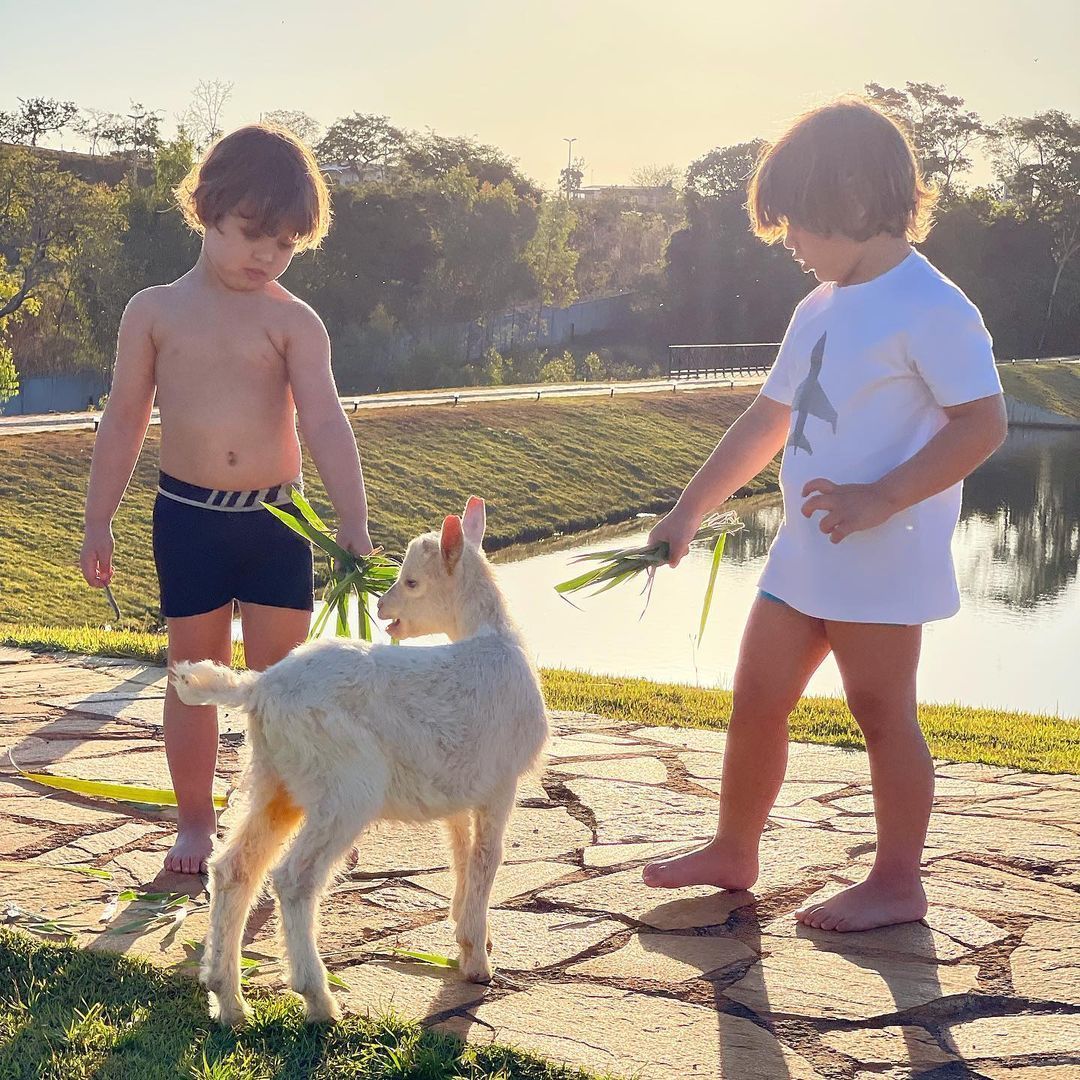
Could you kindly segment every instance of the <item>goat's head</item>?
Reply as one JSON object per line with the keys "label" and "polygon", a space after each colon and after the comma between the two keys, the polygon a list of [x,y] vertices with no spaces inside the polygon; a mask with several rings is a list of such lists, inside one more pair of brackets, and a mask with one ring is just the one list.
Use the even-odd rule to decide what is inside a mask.
{"label": "goat's head", "polygon": [[379,618],[390,620],[387,630],[393,638],[400,639],[440,633],[455,637],[461,632],[463,624],[462,614],[470,599],[469,593],[487,580],[487,573],[472,572],[486,562],[481,547],[486,521],[484,501],[474,496],[468,500],[463,516],[446,516],[440,533],[428,533],[411,540],[395,584],[382,596],[378,604]]}

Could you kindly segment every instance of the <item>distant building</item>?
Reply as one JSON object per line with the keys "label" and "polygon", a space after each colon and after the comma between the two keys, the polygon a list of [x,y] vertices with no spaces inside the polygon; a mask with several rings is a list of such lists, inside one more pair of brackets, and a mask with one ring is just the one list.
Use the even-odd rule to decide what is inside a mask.
{"label": "distant building", "polygon": [[328,180],[339,184],[382,183],[387,180],[389,170],[385,165],[377,163],[365,163],[357,165],[349,164],[329,164],[320,166],[320,170]]}
{"label": "distant building", "polygon": [[677,200],[677,194],[673,187],[666,185],[660,186],[612,185],[590,185],[579,188],[572,193],[574,198],[583,201],[597,201],[603,199],[613,199],[630,208],[642,210],[661,211],[673,208]]}

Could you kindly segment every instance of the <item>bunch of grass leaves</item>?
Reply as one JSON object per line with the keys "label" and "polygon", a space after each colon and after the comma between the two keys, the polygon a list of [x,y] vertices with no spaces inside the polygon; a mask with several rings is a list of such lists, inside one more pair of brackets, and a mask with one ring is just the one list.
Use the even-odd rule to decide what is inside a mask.
{"label": "bunch of grass leaves", "polygon": [[299,512],[300,517],[265,502],[261,505],[292,530],[309,540],[325,555],[327,562],[327,584],[323,595],[324,606],[312,626],[308,640],[314,640],[320,636],[331,616],[336,617],[336,636],[350,636],[349,609],[351,598],[355,596],[358,614],[360,639],[371,642],[372,638],[372,617],[368,607],[369,597],[379,597],[391,587],[396,579],[399,567],[398,561],[383,554],[379,548],[367,556],[356,556],[337,543],[331,530],[322,520],[298,490],[291,491],[292,502]]}
{"label": "bunch of grass leaves", "polygon": [[[614,548],[581,554],[570,561],[577,563],[588,562],[599,564],[577,576],[554,587],[564,599],[570,594],[591,590],[588,595],[596,595],[645,574],[646,610],[648,605],[655,569],[669,562],[670,554],[668,542],[661,542],[653,545],[630,548]],[[744,524],[733,511],[712,514],[705,519],[692,539],[690,544],[703,544],[712,546],[712,563],[703,603],[698,636],[699,644],[703,636],[712,600],[718,568],[723,554],[727,536],[744,528]]]}

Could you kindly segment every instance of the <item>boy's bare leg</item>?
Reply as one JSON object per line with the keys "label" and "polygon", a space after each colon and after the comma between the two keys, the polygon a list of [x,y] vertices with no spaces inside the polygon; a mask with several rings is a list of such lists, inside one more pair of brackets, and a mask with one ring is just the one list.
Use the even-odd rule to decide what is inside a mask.
{"label": "boy's bare leg", "polygon": [[240,606],[245,656],[247,667],[252,670],[261,671],[283,659],[294,648],[306,640],[310,628],[312,612],[243,602]]}
{"label": "boy's bare leg", "polygon": [[811,676],[830,650],[822,622],[775,601],[759,597],[754,604],[742,639],[734,682],[733,705],[727,736],[722,775],[719,822],[716,837],[703,848],[680,857],[647,865],[642,875],[648,886],[670,888],[706,884],[732,890],[749,888],[757,880],[759,840],[784,778],[787,760],[788,718]]}
{"label": "boy's bare leg", "polygon": [[921,627],[828,622],[825,627],[843,679],[848,704],[865,737],[869,759],[877,829],[877,850],[874,865],[866,880],[820,903],[811,904],[795,913],[802,924],[827,930],[856,931],[922,919],[928,908],[919,870],[933,798],[934,776],[932,759],[917,722],[916,673],[921,643]]}
{"label": "boy's bare leg", "polygon": [[[194,874],[205,871],[216,830],[216,817],[212,796],[218,741],[217,711],[215,706],[189,706],[180,701],[170,681],[167,688],[164,706],[164,732],[166,755],[178,804],[178,833],[176,841],[164,860],[165,869],[176,872]],[[168,620],[168,657],[170,665],[177,661],[210,659],[228,665],[231,659],[231,626],[232,602],[206,614]]]}

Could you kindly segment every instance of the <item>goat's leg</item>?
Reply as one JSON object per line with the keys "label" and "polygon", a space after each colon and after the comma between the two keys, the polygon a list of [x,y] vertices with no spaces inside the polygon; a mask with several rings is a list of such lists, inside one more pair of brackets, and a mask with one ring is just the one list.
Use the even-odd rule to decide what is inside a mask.
{"label": "goat's leg", "polygon": [[332,869],[347,853],[359,832],[373,820],[382,800],[374,798],[360,800],[354,796],[347,802],[328,799],[308,809],[305,823],[286,856],[272,872],[272,879],[279,901],[292,989],[304,997],[308,1022],[317,1023],[338,1019],[340,1011],[329,989],[327,971],[318,953],[316,941],[316,921],[318,904]]}
{"label": "goat's leg", "polygon": [[279,846],[300,820],[301,813],[274,772],[256,771],[252,773],[249,799],[243,817],[230,831],[223,847],[210,861],[210,922],[200,974],[201,983],[218,999],[214,1014],[223,1024],[236,1025],[244,1019],[246,1009],[240,986],[240,969],[242,938],[251,905]]}
{"label": "goat's leg", "polygon": [[474,830],[467,882],[467,891],[461,917],[457,924],[456,937],[460,949],[459,964],[464,977],[473,982],[486,983],[491,981],[492,970],[488,954],[491,946],[488,930],[488,908],[495,874],[502,862],[504,833],[514,802],[516,783],[512,783],[488,803],[474,811]]}
{"label": "goat's leg", "polygon": [[447,818],[445,823],[448,831],[451,848],[453,868],[455,873],[455,882],[451,906],[450,917],[455,923],[459,921],[468,888],[468,871],[472,842],[472,826],[469,812],[466,811]]}

